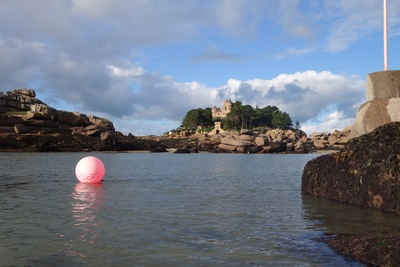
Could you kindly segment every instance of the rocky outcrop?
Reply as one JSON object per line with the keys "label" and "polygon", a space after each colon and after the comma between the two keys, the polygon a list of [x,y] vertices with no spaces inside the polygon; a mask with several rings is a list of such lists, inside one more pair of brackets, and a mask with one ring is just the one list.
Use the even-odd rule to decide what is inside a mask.
{"label": "rocky outcrop", "polygon": [[[269,130],[265,133],[243,129],[239,133],[235,132],[226,132],[218,134],[197,134],[185,132],[184,135],[180,134],[170,134],[167,136],[154,138],[159,142],[161,147],[178,149],[187,149],[191,152],[194,148],[198,151],[218,153],[308,153],[323,150],[338,150],[342,149],[347,141],[347,137],[350,132],[349,128],[345,128],[342,132],[337,130],[332,133],[314,133],[308,138],[306,133],[300,130],[290,129],[273,129]],[[320,146],[317,145],[320,141]]]}
{"label": "rocky outcrop", "polygon": [[113,124],[110,120],[92,115],[87,115],[76,112],[71,112],[52,108],[36,98],[36,94],[34,90],[22,88],[6,92],[7,93],[0,92],[0,132],[1,138],[0,151],[10,151],[14,150],[23,151],[61,151],[116,150],[139,150],[150,149],[154,146],[154,142],[150,141],[146,143],[140,141],[133,136],[124,136],[115,132]]}
{"label": "rocky outcrop", "polygon": [[[138,138],[131,134],[127,136],[115,131],[113,123],[109,120],[92,115],[87,115],[79,113],[55,109],[35,98],[36,94],[33,90],[25,89],[18,89],[6,93],[0,92],[0,151],[38,151],[42,152],[49,151],[141,151],[162,152],[175,151],[179,148],[178,152],[188,151],[193,154],[199,151],[226,152],[217,148],[216,139],[207,137],[201,138],[188,138],[180,136],[176,138],[162,138],[158,137]],[[185,135],[192,135],[188,131]]]}
{"label": "rocky outcrop", "polygon": [[308,194],[320,197],[332,199],[343,202],[350,203],[400,214],[400,121],[382,126],[367,134],[350,140],[344,149],[336,153],[321,156],[307,163],[304,169],[302,180],[302,192]]}
{"label": "rocky outcrop", "polygon": [[336,130],[331,133],[327,132],[315,132],[310,135],[310,138],[313,143],[314,147],[319,150],[324,149],[338,150],[342,149],[347,142],[348,142],[349,136],[351,132],[351,127],[347,127],[341,131],[337,130]]}
{"label": "rocky outcrop", "polygon": [[221,136],[221,142],[219,146],[219,148],[225,149],[231,151],[235,151],[239,150],[241,152],[247,152],[248,150],[252,150],[252,147],[256,146],[253,142],[240,138],[242,136],[236,135],[227,135],[225,136]]}
{"label": "rocky outcrop", "polygon": [[57,110],[45,104],[32,104],[24,117],[27,120],[33,119],[46,120],[56,120],[57,116]]}
{"label": "rocky outcrop", "polygon": [[56,117],[59,122],[68,124],[74,126],[84,126],[89,125],[88,118],[86,115],[78,113],[79,112],[72,112],[61,110],[57,110],[57,112]]}
{"label": "rocky outcrop", "polygon": [[368,133],[381,126],[391,122],[395,122],[400,121],[400,98],[387,98],[383,99],[377,99],[369,101],[361,105],[358,110],[355,122],[351,131],[350,138],[358,137],[363,134]]}
{"label": "rocky outcrop", "polygon": [[228,152],[241,153],[304,153],[313,152],[317,150],[339,150],[343,148],[347,141],[350,132],[350,128],[347,128],[342,131],[335,130],[333,133],[314,133],[309,137],[307,137],[306,133],[300,130],[288,129],[272,129],[263,134],[257,132],[242,130],[241,134],[233,133],[227,133],[219,135],[220,139],[219,148]]}
{"label": "rocky outcrop", "polygon": [[29,110],[31,105],[38,104],[43,104],[43,102],[35,98],[36,94],[34,90],[24,88],[20,88],[12,91],[8,91],[4,93],[0,91],[0,113],[3,113],[11,111],[25,111]]}
{"label": "rocky outcrop", "polygon": [[11,133],[12,128],[16,134],[67,134],[93,136],[100,136],[102,132],[111,131],[115,131],[113,124],[110,120],[91,115],[87,116],[83,114],[56,109],[47,105],[41,101],[35,98],[36,94],[34,90],[22,88],[4,93],[0,92],[0,113],[2,113],[0,119],[0,131]]}
{"label": "rocky outcrop", "polygon": [[113,124],[110,120],[103,118],[97,117],[93,115],[89,115],[88,118],[90,122],[92,125],[96,125],[107,130],[115,131]]}

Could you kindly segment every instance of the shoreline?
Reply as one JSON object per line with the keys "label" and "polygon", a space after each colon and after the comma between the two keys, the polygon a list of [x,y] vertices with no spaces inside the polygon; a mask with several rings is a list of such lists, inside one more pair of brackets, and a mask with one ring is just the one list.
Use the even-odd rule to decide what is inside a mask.
{"label": "shoreline", "polygon": [[339,151],[339,148],[335,149],[328,147],[320,149],[313,146],[312,142],[304,143],[304,149],[300,150],[279,149],[270,151],[263,151],[263,147],[257,146],[252,148],[259,148],[253,151],[250,146],[248,153],[246,148],[236,151],[220,147],[220,140],[214,137],[205,140],[203,136],[198,136],[178,138],[172,138],[153,136],[143,136],[139,137],[129,136],[119,136],[112,140],[103,140],[98,136],[65,135],[57,134],[30,134],[0,133],[0,152],[89,152],[94,151],[125,152],[168,152],[172,153],[176,152],[195,153],[201,152],[216,153],[253,154],[308,154],[312,153],[325,154],[330,154]]}

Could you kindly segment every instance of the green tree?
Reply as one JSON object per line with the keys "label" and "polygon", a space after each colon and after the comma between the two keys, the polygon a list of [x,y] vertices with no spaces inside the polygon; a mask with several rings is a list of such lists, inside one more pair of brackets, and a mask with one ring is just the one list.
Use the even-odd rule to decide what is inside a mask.
{"label": "green tree", "polygon": [[233,103],[232,108],[230,113],[228,113],[226,117],[221,119],[224,129],[233,130],[235,130],[240,129],[242,122],[242,117],[243,107],[241,102],[239,101],[235,101],[237,102]]}
{"label": "green tree", "polygon": [[294,127],[296,130],[300,130],[301,128],[300,122],[297,120]]}
{"label": "green tree", "polygon": [[195,129],[200,125],[205,128],[214,126],[214,120],[221,120],[225,130],[239,130],[245,128],[249,129],[258,128],[270,128],[275,127],[284,128],[294,126],[288,113],[280,111],[278,107],[274,106],[267,106],[263,108],[256,106],[255,110],[251,105],[243,105],[241,101],[236,101],[233,105],[230,113],[224,118],[212,118],[212,112],[211,108],[201,109],[201,108],[189,110],[183,120],[181,127],[188,129]]}
{"label": "green tree", "polygon": [[206,108],[202,110],[202,118],[201,123],[203,123],[203,126],[207,127],[214,126],[214,123],[212,117],[212,109],[210,108]]}
{"label": "green tree", "polygon": [[255,118],[255,112],[254,108],[250,105],[244,105],[246,106],[242,106],[241,114],[242,114],[241,128],[244,129],[251,129],[252,127],[252,123]]}
{"label": "green tree", "polygon": [[275,113],[277,109],[278,111],[277,107],[273,106],[267,106],[261,109],[259,108],[255,110],[255,118],[253,122],[253,127],[263,127],[261,126],[267,127],[271,127],[272,125],[272,118],[274,111]]}
{"label": "green tree", "polygon": [[287,127],[291,127],[293,125],[290,117],[288,113],[284,112],[277,112],[273,114],[272,119],[272,127],[283,128]]}
{"label": "green tree", "polygon": [[253,122],[257,117],[256,111],[254,109],[251,105],[243,105],[241,101],[237,101],[233,104],[231,112],[230,112],[226,117],[222,119],[223,124],[225,129],[231,129],[238,130],[246,128],[248,129],[252,128],[253,124]]}
{"label": "green tree", "polygon": [[199,126],[208,127],[213,125],[212,114],[211,108],[202,109],[200,108],[196,108],[198,109],[193,109],[188,111],[184,118],[182,122],[181,127],[187,129],[196,129],[198,125]]}

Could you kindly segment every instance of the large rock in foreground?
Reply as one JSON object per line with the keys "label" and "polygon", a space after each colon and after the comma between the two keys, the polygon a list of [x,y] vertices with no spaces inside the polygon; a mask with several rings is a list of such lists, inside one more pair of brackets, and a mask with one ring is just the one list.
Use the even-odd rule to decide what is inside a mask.
{"label": "large rock in foreground", "polygon": [[350,140],[344,149],[336,153],[321,156],[307,163],[304,169],[302,180],[302,192],[308,194],[316,196],[378,209],[399,214],[400,214],[400,122],[394,122],[380,127],[368,134]]}

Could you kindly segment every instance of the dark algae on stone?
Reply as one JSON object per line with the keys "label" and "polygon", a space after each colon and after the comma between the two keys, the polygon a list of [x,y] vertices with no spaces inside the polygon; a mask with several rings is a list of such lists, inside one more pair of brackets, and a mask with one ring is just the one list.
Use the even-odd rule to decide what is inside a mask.
{"label": "dark algae on stone", "polygon": [[[302,176],[302,193],[335,200],[393,213],[400,214],[400,122],[394,122],[382,126],[369,133],[350,140],[345,147],[339,152],[318,157],[307,163]],[[344,255],[374,266],[400,266],[400,228],[384,232],[374,232],[366,234],[348,235],[338,235],[326,241],[335,250]]]}

